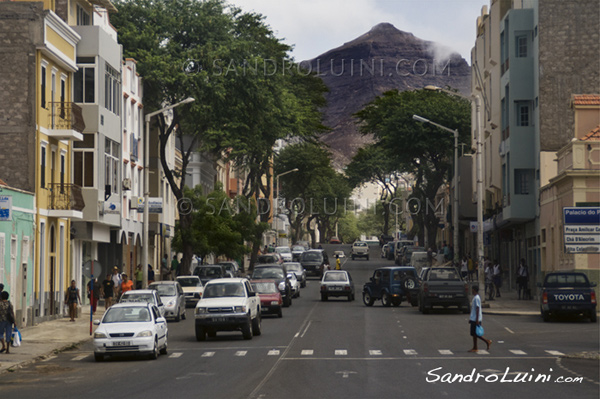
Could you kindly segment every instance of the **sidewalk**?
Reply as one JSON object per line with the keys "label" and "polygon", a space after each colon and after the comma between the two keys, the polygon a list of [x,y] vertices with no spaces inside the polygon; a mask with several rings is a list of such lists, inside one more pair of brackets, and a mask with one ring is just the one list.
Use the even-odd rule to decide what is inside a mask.
{"label": "sidewalk", "polygon": [[482,305],[482,310],[484,314],[495,315],[535,315],[540,316],[540,305],[538,299],[524,300],[519,300],[517,291],[503,292],[501,290],[501,297],[497,297],[493,300],[488,302],[487,297]]}
{"label": "sidewalk", "polygon": [[[0,353],[0,374],[16,369],[32,362],[46,358],[54,354],[65,350],[73,346],[91,339],[90,331],[89,327],[90,323],[90,306],[84,306],[80,317],[74,322],[70,322],[68,317],[58,319],[41,323],[35,326],[25,327],[20,330],[22,337],[22,343],[20,347],[10,347],[10,354]],[[104,306],[99,306],[93,319],[100,319],[104,311]],[[92,326],[94,331],[96,326]]]}

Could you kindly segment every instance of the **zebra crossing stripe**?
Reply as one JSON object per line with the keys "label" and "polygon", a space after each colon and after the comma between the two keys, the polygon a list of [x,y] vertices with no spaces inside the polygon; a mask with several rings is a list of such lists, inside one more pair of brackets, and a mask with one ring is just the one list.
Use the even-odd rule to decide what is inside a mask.
{"label": "zebra crossing stripe", "polygon": [[521,350],[508,350],[512,353],[516,355],[526,355],[526,352],[525,352]]}
{"label": "zebra crossing stripe", "polygon": [[236,351],[235,356],[241,357],[246,356],[247,352],[248,351]]}
{"label": "zebra crossing stripe", "polygon": [[443,349],[445,350],[439,350],[439,353],[443,355],[453,355],[453,352],[451,350],[447,350]]}
{"label": "zebra crossing stripe", "polygon": [[182,356],[183,354],[183,352],[176,352],[172,353],[169,357],[170,358],[178,358]]}
{"label": "zebra crossing stripe", "polygon": [[372,356],[380,356],[382,355],[382,351],[380,350],[369,350],[369,354]]}
{"label": "zebra crossing stripe", "polygon": [[346,352],[348,351],[344,349],[345,350],[335,350],[335,355],[338,356],[345,356],[349,353]]}
{"label": "zebra crossing stripe", "polygon": [[564,353],[560,352],[561,351],[551,350],[546,350],[545,352],[549,353],[550,355],[557,356],[564,356]]}
{"label": "zebra crossing stripe", "polygon": [[215,352],[204,352],[201,357],[213,357],[215,354]]}
{"label": "zebra crossing stripe", "polygon": [[477,351],[477,354],[482,355],[489,355],[490,353],[486,350],[481,350],[481,349]]}
{"label": "zebra crossing stripe", "polygon": [[276,356],[280,355],[280,351],[278,350],[269,350],[268,355],[271,356]]}
{"label": "zebra crossing stripe", "polygon": [[90,355],[88,354],[82,354],[84,355],[80,355],[75,357],[70,360],[74,361],[80,361],[88,357]]}
{"label": "zebra crossing stripe", "polygon": [[407,355],[417,355],[417,354],[416,350],[408,349],[402,351]]}
{"label": "zebra crossing stripe", "polygon": [[312,356],[314,353],[314,351],[312,350],[302,350],[301,353],[302,356]]}

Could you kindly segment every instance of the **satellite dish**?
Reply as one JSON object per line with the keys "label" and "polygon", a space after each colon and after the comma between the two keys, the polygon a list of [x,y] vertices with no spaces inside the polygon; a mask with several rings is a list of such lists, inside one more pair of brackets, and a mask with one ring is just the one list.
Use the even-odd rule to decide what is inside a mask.
{"label": "satellite dish", "polygon": [[[102,276],[103,271],[103,267],[98,260],[94,260],[93,263],[93,274],[95,278]],[[89,260],[83,264],[83,272],[84,276],[91,279],[92,273],[92,262],[93,261]]]}

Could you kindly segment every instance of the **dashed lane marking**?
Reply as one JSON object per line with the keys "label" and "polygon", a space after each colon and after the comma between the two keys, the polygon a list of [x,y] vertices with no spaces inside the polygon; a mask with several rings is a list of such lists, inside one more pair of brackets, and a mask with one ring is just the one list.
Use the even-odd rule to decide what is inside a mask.
{"label": "dashed lane marking", "polygon": [[169,358],[178,358],[182,356],[183,354],[183,352],[175,352],[170,355],[169,354]]}
{"label": "dashed lane marking", "polygon": [[417,354],[416,350],[411,349],[407,349],[402,351],[407,355],[417,355]]}
{"label": "dashed lane marking", "polygon": [[525,352],[521,350],[508,350],[512,353],[516,355],[526,355],[526,352]]}
{"label": "dashed lane marking", "polygon": [[564,356],[564,353],[560,352],[561,351],[551,350],[546,350],[544,351],[550,354],[550,355],[557,356]]}
{"label": "dashed lane marking", "polygon": [[271,350],[269,351],[268,352],[268,356],[278,356],[280,355],[280,351],[278,350]]}
{"label": "dashed lane marking", "polygon": [[203,357],[213,357],[215,354],[215,352],[205,352],[200,356]]}
{"label": "dashed lane marking", "polygon": [[314,353],[314,351],[312,350],[302,350],[301,353],[302,356],[312,356]]}
{"label": "dashed lane marking", "polygon": [[453,355],[453,352],[451,350],[441,349],[443,350],[439,350],[439,353],[443,355]]}
{"label": "dashed lane marking", "polygon": [[84,355],[80,355],[75,357],[70,360],[74,361],[80,361],[88,357],[89,356],[91,355],[89,354],[82,354]]}
{"label": "dashed lane marking", "polygon": [[248,351],[236,351],[235,354],[235,356],[241,357],[246,356],[247,352]]}
{"label": "dashed lane marking", "polygon": [[491,354],[486,350],[483,350],[481,349],[477,351],[477,354],[480,355],[487,355]]}
{"label": "dashed lane marking", "polygon": [[369,350],[369,354],[372,356],[382,356],[382,351],[380,350]]}
{"label": "dashed lane marking", "polygon": [[347,350],[343,349],[339,350],[335,350],[335,355],[338,356],[347,356],[348,353]]}

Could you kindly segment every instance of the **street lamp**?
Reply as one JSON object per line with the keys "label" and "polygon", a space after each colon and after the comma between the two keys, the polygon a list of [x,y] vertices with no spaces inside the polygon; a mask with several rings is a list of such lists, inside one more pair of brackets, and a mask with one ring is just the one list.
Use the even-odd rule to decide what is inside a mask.
{"label": "street lamp", "polygon": [[454,257],[455,263],[458,259],[459,234],[458,219],[458,149],[458,140],[459,134],[457,129],[453,130],[417,115],[413,115],[413,119],[423,123],[427,123],[454,134],[454,189],[453,212],[453,222],[454,228],[453,235]]}
{"label": "street lamp", "polygon": [[[298,167],[285,172],[281,173],[276,176],[276,182],[277,204],[276,208],[277,214],[277,220],[279,217],[279,178],[282,176],[295,172],[299,171]],[[278,221],[276,224],[275,217],[275,212],[274,214],[273,221],[272,225],[273,224],[272,228],[275,230],[276,234],[276,240],[278,243],[278,231],[277,229],[278,225]]]}
{"label": "street lamp", "polygon": [[484,266],[483,223],[483,160],[482,151],[483,143],[481,123],[481,99],[479,95],[468,97],[461,94],[432,85],[428,85],[423,89],[441,92],[468,100],[472,103],[475,102],[476,120],[476,172],[477,186],[476,190],[477,196],[477,250],[479,268],[478,273],[478,283],[480,287],[485,287]]}
{"label": "street lamp", "polygon": [[[150,132],[149,127],[151,118],[157,115],[181,105],[196,101],[191,96],[182,101],[154,112],[145,115],[145,129],[146,133],[145,137],[144,158],[144,201],[143,224],[143,239],[142,262],[143,279],[142,283],[142,287],[147,287],[148,283],[148,262],[149,240],[149,211],[148,207],[149,197],[149,144]],[[163,272],[159,267],[159,273]]]}

